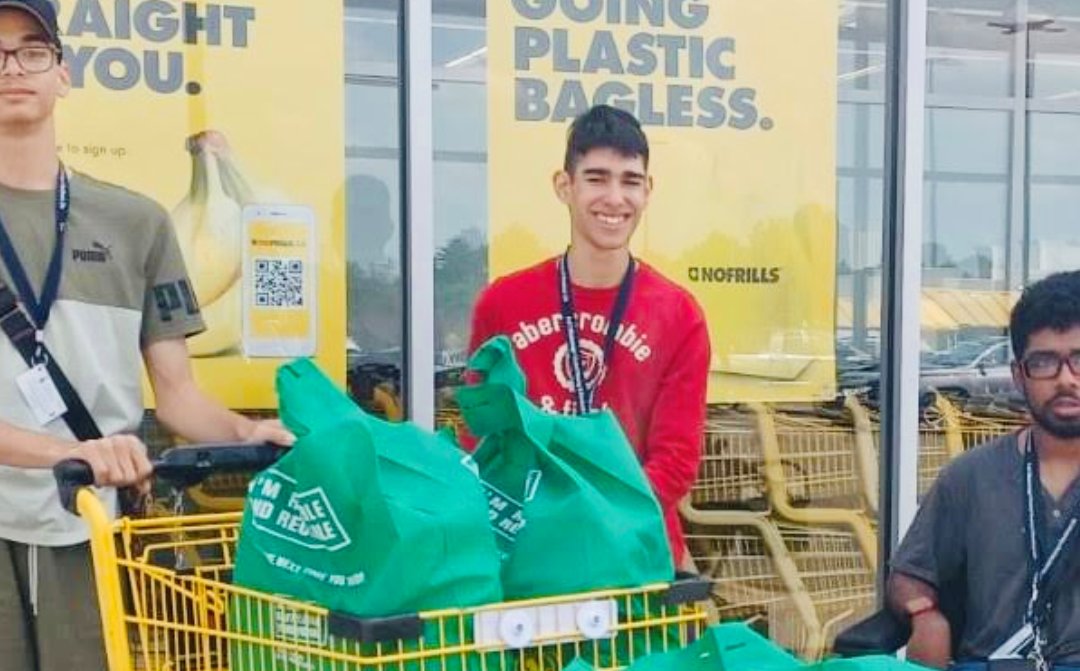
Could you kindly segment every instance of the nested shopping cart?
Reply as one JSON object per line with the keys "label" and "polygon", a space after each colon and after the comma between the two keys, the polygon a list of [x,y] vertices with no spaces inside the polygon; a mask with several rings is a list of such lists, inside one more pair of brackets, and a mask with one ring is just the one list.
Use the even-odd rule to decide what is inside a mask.
{"label": "nested shopping cart", "polygon": [[247,487],[252,477],[252,473],[231,473],[214,476],[186,490],[185,494],[194,505],[197,511],[206,513],[235,512],[242,511],[246,497]]}
{"label": "nested shopping cart", "polygon": [[[644,655],[686,646],[706,627],[706,611],[701,602],[708,598],[709,583],[695,579],[459,609],[451,609],[383,618],[363,618],[233,585],[231,580],[241,515],[232,513],[112,520],[87,483],[93,476],[81,462],[65,462],[56,468],[63,501],[87,521],[110,671],[556,671],[581,657],[598,669],[622,669]],[[231,470],[246,470],[272,462],[262,447],[220,446],[168,451],[156,467],[157,476],[179,480],[179,486],[188,486],[227,463]]]}
{"label": "nested shopping cart", "polygon": [[875,605],[875,567],[867,562],[854,533],[843,528],[814,527],[777,522],[763,514],[745,511],[695,511],[684,506],[683,511],[687,516],[686,536],[691,553],[701,574],[713,582],[713,594],[720,620],[745,620],[764,630],[772,641],[808,660],[818,660],[830,648],[832,640],[839,630],[869,613]]}
{"label": "nested shopping cart", "polygon": [[[1028,419],[1020,413],[982,408],[980,414],[957,406],[955,402],[940,393],[935,392],[931,403],[922,410],[920,417],[918,467],[918,494],[920,499],[927,494],[942,468],[965,451],[992,439],[1015,431],[1028,424]],[[877,445],[880,440],[879,430],[875,427],[874,440]]]}
{"label": "nested shopping cart", "polygon": [[721,406],[710,406],[706,420],[701,461],[696,479],[691,489],[689,505],[696,509],[709,510],[739,509],[765,511],[769,509],[769,502],[766,494],[765,467],[755,416],[742,408]]}
{"label": "nested shopping cart", "polygon": [[757,403],[749,404],[756,417],[765,465],[765,477],[772,507],[778,517],[793,523],[814,526],[839,526],[850,530],[869,565],[877,566],[877,540],[873,522],[877,513],[877,460],[869,417],[853,397],[847,397],[844,412],[832,417],[819,416],[820,407],[798,415],[790,409],[774,408]]}

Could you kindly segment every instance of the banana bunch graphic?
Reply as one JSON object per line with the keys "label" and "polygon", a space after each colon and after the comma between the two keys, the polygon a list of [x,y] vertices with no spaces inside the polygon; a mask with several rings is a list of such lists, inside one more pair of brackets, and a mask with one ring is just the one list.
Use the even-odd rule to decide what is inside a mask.
{"label": "banana bunch graphic", "polygon": [[192,179],[189,194],[174,210],[173,217],[181,247],[194,289],[200,305],[210,306],[238,280],[241,268],[242,238],[241,204],[226,194],[222,180],[220,142],[214,134],[202,133],[188,140],[188,148],[192,161]]}
{"label": "banana bunch graphic", "polygon": [[203,131],[188,138],[186,145],[191,156],[192,174],[189,194],[173,209],[172,216],[183,257],[208,330],[187,341],[191,356],[208,357],[222,354],[236,347],[242,338],[241,309],[241,282],[243,234],[242,207],[255,203],[284,203],[289,202],[271,190],[252,185],[239,165],[224,135],[217,131]]}

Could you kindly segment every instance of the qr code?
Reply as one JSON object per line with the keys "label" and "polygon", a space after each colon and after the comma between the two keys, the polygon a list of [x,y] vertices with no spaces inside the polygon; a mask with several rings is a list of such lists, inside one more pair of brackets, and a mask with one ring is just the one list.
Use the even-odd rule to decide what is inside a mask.
{"label": "qr code", "polygon": [[254,260],[254,291],[255,305],[261,307],[284,308],[304,308],[304,262],[299,259],[281,259],[259,258]]}

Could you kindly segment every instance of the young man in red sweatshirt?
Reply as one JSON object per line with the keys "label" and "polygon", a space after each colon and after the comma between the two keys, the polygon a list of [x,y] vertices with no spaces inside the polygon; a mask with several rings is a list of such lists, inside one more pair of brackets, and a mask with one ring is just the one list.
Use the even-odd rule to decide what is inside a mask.
{"label": "young man in red sweatshirt", "polygon": [[710,356],[710,347],[704,313],[691,295],[644,262],[632,257],[628,246],[649,200],[653,179],[648,175],[649,143],[638,121],[626,111],[603,105],[594,107],[574,121],[569,132],[563,169],[553,177],[555,194],[570,212],[571,243],[566,253],[495,281],[481,293],[474,310],[470,351],[497,334],[511,338],[519,362],[527,375],[529,397],[548,412],[571,414],[611,408],[634,447],[665,514],[669,538],[677,566],[685,564],[685,544],[676,506],[694,482],[700,460]]}

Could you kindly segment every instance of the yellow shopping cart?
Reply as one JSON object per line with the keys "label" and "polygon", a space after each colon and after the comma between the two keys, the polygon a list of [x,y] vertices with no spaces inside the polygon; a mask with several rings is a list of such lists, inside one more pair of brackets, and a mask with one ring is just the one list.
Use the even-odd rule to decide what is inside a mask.
{"label": "yellow shopping cart", "polygon": [[[652,585],[383,618],[360,618],[298,601],[245,589],[230,583],[241,516],[239,512],[111,521],[89,485],[93,475],[83,462],[64,462],[55,469],[63,501],[89,523],[95,577],[110,671],[472,671],[558,671],[580,656],[598,669],[622,669],[644,655],[685,646],[705,629],[709,583],[695,578]],[[266,446],[219,446],[169,450],[156,465],[156,474],[187,486],[212,472],[258,468],[277,458]]]}
{"label": "yellow shopping cart", "polygon": [[690,505],[696,510],[769,510],[769,504],[766,492],[765,465],[754,415],[740,407],[709,406],[705,427],[701,462],[696,480],[690,492]]}
{"label": "yellow shopping cart", "polygon": [[740,620],[753,622],[765,631],[772,641],[808,660],[818,660],[827,652],[836,633],[845,626],[868,614],[875,602],[875,567],[867,562],[854,533],[842,528],[815,527],[779,522],[763,514],[745,511],[708,511],[688,515],[687,542],[699,570],[713,581],[718,614],[722,621]]}

